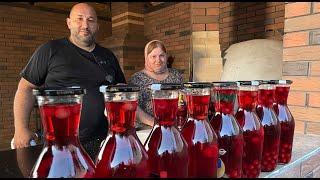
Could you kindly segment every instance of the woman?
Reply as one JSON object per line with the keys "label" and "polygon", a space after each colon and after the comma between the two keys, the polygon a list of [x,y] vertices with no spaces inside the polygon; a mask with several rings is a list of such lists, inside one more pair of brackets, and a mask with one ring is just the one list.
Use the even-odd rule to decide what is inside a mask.
{"label": "woman", "polygon": [[137,129],[147,129],[152,127],[154,123],[153,112],[151,98],[151,93],[148,89],[148,84],[157,83],[183,83],[183,79],[182,75],[178,70],[171,68],[167,68],[167,62],[168,58],[166,49],[162,41],[156,40],[152,40],[146,44],[144,51],[145,65],[144,69],[140,71],[133,74],[129,81],[129,84],[138,85],[141,89],[139,95],[139,105],[137,111]]}

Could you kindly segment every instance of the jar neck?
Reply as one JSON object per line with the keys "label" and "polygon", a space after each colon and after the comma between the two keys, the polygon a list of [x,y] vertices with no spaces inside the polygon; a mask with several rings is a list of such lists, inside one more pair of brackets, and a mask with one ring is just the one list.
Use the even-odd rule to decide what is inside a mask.
{"label": "jar neck", "polygon": [[161,125],[168,126],[173,126],[175,123],[177,114],[178,106],[178,96],[175,97],[177,98],[164,98],[162,99],[158,98],[154,98],[152,99],[152,103],[153,107],[154,115],[157,124]]}
{"label": "jar neck", "polygon": [[179,90],[164,84],[163,83],[163,88],[169,88],[167,89],[153,89],[151,93],[152,95],[152,107],[155,120],[155,123],[165,126],[172,126],[174,125],[176,120],[179,101]]}
{"label": "jar neck", "polygon": [[81,103],[76,103],[74,102],[70,104],[64,104],[66,103],[60,104],[61,103],[53,104],[45,104],[39,105],[39,109],[44,129],[44,134],[47,141],[53,143],[58,143],[63,145],[71,143],[75,143],[78,138],[79,127],[80,119]]}
{"label": "jar neck", "polygon": [[258,91],[257,89],[255,90],[239,90],[238,92],[238,96],[239,108],[241,108],[247,111],[253,111],[256,106],[258,98]]}
{"label": "jar neck", "polygon": [[107,114],[107,118],[110,126],[109,127],[109,132],[118,133],[123,133],[127,131],[135,128],[136,112],[136,111],[138,104],[137,100],[132,100],[134,101],[110,101],[105,103],[105,106]]}
{"label": "jar neck", "polygon": [[276,103],[282,105],[287,105],[287,101],[290,88],[290,86],[288,85],[278,85],[276,86],[275,95]]}
{"label": "jar neck", "polygon": [[208,118],[208,113],[210,97],[210,94],[206,95],[193,95],[187,94],[186,96],[187,106],[187,110],[188,116],[194,119],[200,120],[204,120]]}
{"label": "jar neck", "polygon": [[259,87],[258,94],[258,104],[265,107],[271,108],[273,104],[275,101],[275,86],[273,85],[266,85],[268,86]]}
{"label": "jar neck", "polygon": [[215,88],[215,94],[214,98],[215,104],[215,110],[224,114],[234,114],[234,105],[236,97],[236,92],[238,91],[234,88]]}

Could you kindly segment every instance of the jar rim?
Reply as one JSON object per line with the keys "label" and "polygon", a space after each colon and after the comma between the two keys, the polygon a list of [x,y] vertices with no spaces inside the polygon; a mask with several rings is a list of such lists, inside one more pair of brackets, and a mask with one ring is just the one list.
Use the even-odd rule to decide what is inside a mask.
{"label": "jar rim", "polygon": [[79,86],[73,86],[71,87],[46,87],[36,88],[32,90],[33,95],[38,96],[60,96],[75,95],[79,95],[86,94],[86,89],[82,88]]}
{"label": "jar rim", "polygon": [[212,82],[214,88],[215,87],[237,87],[237,82],[235,81],[214,81],[216,82]]}
{"label": "jar rim", "polygon": [[123,84],[119,84],[117,85],[103,85],[99,87],[99,91],[103,93],[110,92],[108,93],[124,92],[139,92],[140,90],[139,86],[133,85]]}
{"label": "jar rim", "polygon": [[154,90],[177,90],[182,88],[182,85],[177,83],[152,83],[154,84],[149,84],[148,87],[149,89]]}
{"label": "jar rim", "polygon": [[212,84],[208,82],[185,82],[187,83],[183,83],[183,87],[186,88],[211,88],[212,86]]}

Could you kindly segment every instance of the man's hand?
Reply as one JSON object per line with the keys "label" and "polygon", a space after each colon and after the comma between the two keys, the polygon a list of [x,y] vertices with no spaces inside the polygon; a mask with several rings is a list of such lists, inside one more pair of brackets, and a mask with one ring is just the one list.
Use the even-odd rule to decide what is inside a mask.
{"label": "man's hand", "polygon": [[13,144],[14,148],[21,148],[30,146],[30,142],[32,139],[36,139],[36,135],[31,131],[27,128],[25,128],[23,129],[17,130],[15,131]]}
{"label": "man's hand", "polygon": [[29,127],[29,123],[30,115],[33,109],[35,101],[35,97],[32,93],[32,89],[36,88],[38,87],[34,85],[23,78],[22,77],[18,85],[18,87],[14,100],[14,122],[15,130],[13,146],[16,148],[20,148],[29,146],[30,144],[30,140],[34,139],[35,135],[34,133],[30,131]]}

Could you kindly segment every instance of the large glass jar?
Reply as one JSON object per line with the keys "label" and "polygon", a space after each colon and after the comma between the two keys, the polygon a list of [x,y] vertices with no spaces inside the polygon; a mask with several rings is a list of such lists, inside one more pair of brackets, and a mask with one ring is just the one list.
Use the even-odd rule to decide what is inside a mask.
{"label": "large glass jar", "polygon": [[181,84],[152,84],[150,87],[152,95],[152,101],[155,123],[144,145],[149,157],[148,163],[151,168],[152,177],[169,178],[184,178],[188,177],[188,148],[187,143],[176,126],[177,115],[178,107],[178,99],[179,91],[181,88]]}
{"label": "large glass jar", "polygon": [[226,150],[225,154],[220,156],[221,159],[225,165],[225,173],[223,177],[237,178],[241,178],[242,174],[242,165],[243,145],[244,141],[243,138],[243,134],[242,130],[234,116],[234,105],[236,97],[237,91],[237,82],[215,82],[213,83],[215,94],[215,114],[210,122],[216,131],[218,137],[219,149]]}
{"label": "large glass jar", "polygon": [[292,154],[292,149],[294,133],[295,123],[294,119],[287,105],[287,101],[290,88],[291,83],[293,82],[290,80],[276,80],[276,86],[275,95],[276,103],[274,104],[274,108],[281,126],[280,145],[279,150],[278,163],[282,164],[286,164],[290,162]]}
{"label": "large glass jar", "polygon": [[261,171],[268,172],[272,171],[276,168],[277,164],[279,150],[281,129],[279,121],[273,109],[273,104],[275,101],[275,83],[271,81],[260,81],[258,93],[258,104],[256,108],[257,114],[261,121],[261,123],[264,129],[264,140],[262,157],[261,166]]}
{"label": "large glass jar", "polygon": [[48,88],[34,89],[33,93],[36,97],[39,106],[42,123],[44,131],[44,140],[45,140],[43,148],[33,168],[30,176],[33,178],[88,178],[94,177],[95,169],[94,163],[81,145],[79,139],[79,131],[80,115],[82,103],[82,98],[85,90],[78,87],[72,87],[68,88]]}
{"label": "large glass jar", "polygon": [[148,157],[147,153],[138,137],[137,138],[135,127],[136,112],[138,104],[138,96],[139,88],[138,86],[120,85],[112,85],[108,86],[101,86],[100,90],[104,95],[106,112],[109,123],[109,131],[107,138],[103,143],[98,155],[96,165],[96,178],[143,178],[150,177],[150,169],[148,165]]}
{"label": "large glass jar", "polygon": [[238,81],[238,97],[239,107],[237,111],[235,116],[237,120],[243,131],[244,143],[243,151],[242,168],[243,172],[242,177],[245,178],[258,178],[261,170],[261,162],[263,146],[264,135],[264,131],[260,120],[255,111],[256,106],[258,97],[258,89],[259,81]]}
{"label": "large glass jar", "polygon": [[210,98],[210,91],[211,83],[202,83],[190,82],[188,83],[184,83],[184,90],[186,97],[188,117],[187,121],[183,127],[182,132],[183,136],[186,140],[188,144],[189,165],[188,170],[188,177],[207,177],[217,178],[218,143],[216,134],[211,126],[208,121],[208,110]]}

